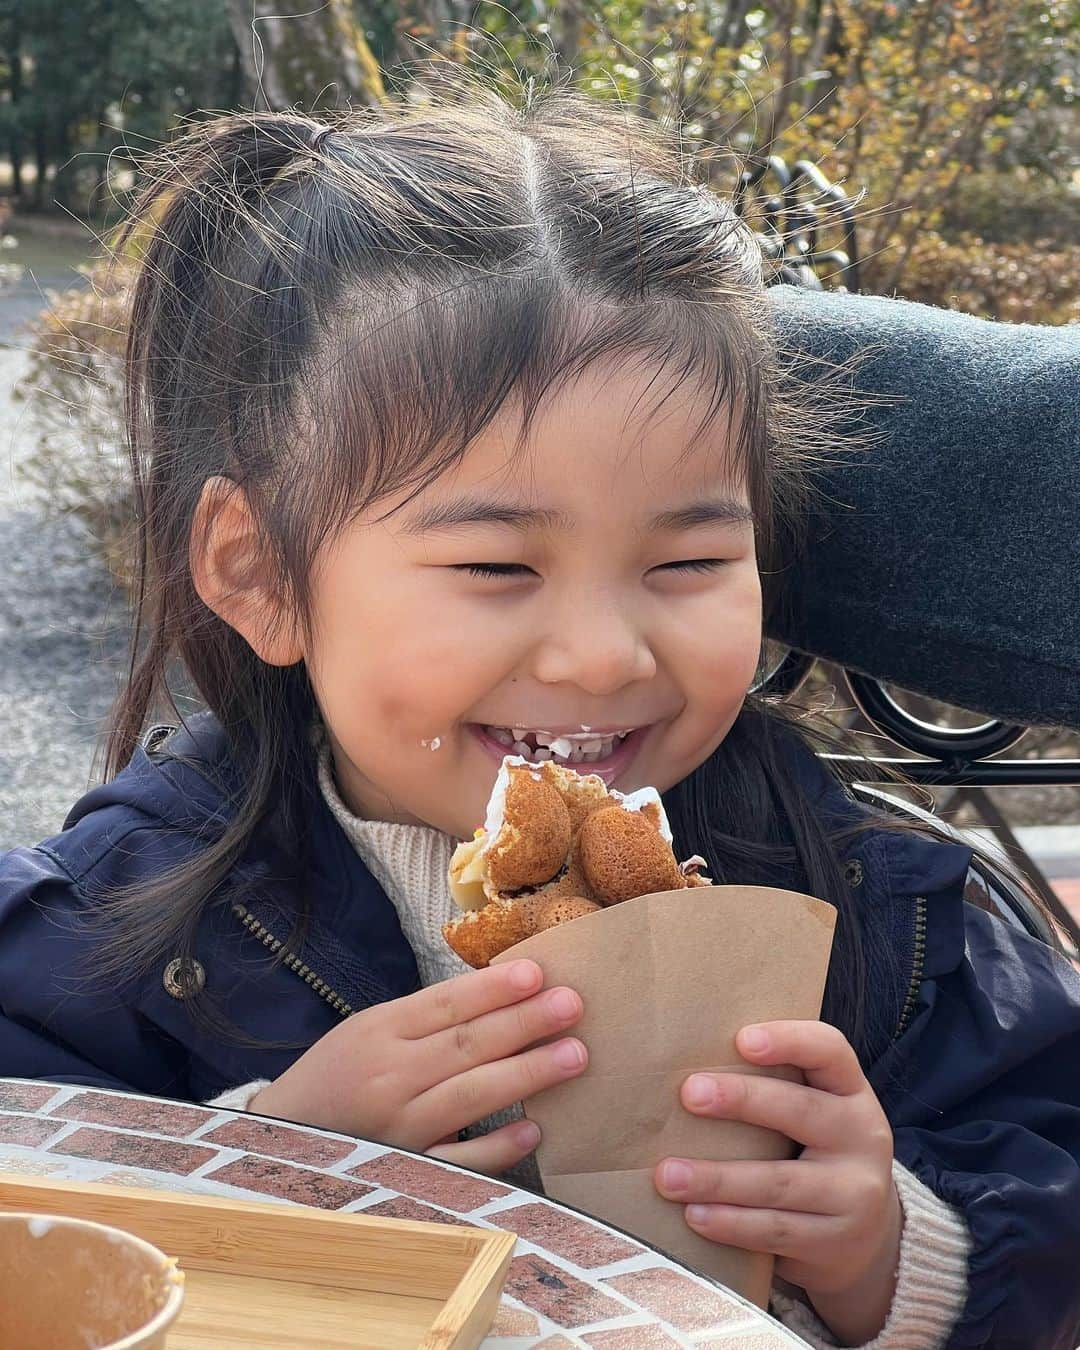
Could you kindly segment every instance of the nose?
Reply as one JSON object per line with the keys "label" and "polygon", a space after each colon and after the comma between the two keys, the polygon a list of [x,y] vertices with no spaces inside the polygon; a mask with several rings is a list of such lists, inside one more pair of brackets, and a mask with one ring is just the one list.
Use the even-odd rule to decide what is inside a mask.
{"label": "nose", "polygon": [[547,632],[536,648],[534,675],[539,682],[549,684],[570,683],[595,696],[607,696],[631,684],[651,679],[657,672],[657,663],[647,636],[628,608],[609,599],[592,601],[580,594],[553,616]]}

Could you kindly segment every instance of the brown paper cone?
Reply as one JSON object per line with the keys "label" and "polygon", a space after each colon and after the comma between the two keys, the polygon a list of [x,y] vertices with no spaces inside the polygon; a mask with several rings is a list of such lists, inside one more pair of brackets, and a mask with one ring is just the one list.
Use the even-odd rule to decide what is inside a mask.
{"label": "brown paper cone", "polygon": [[820,1012],[835,920],[834,907],[802,894],[762,887],[716,886],[665,892],[619,904],[536,935],[503,953],[496,961],[529,957],[542,966],[547,986],[566,985],[582,995],[585,1015],[575,1031],[589,1049],[589,1066],[581,1077],[528,1099],[525,1110],[543,1131],[537,1158],[546,1193],[630,1232],[765,1307],[772,1279],[773,1256],[719,1246],[695,1234],[684,1222],[682,1206],[659,1197],[652,1184],[653,1167],[667,1155],[714,1160],[776,1159],[793,1155],[794,1145],[774,1132],[741,1123],[699,1119],[682,1109],[678,1087],[690,1072],[709,1069],[799,1077],[795,1070],[757,1068],[740,1059],[733,1042],[737,1031],[750,1023],[786,1019],[816,1019]]}

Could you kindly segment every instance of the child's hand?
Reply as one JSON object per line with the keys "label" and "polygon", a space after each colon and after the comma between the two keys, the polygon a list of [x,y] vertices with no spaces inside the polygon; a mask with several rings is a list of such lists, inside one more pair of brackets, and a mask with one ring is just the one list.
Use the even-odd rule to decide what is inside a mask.
{"label": "child's hand", "polygon": [[540,1135],[533,1123],[521,1120],[475,1140],[450,1142],[462,1128],[582,1072],[587,1060],[582,1042],[566,1037],[537,1047],[536,1042],[564,1031],[581,1019],[581,997],[565,987],[541,991],[543,973],[535,962],[520,960],[469,973],[405,997],[359,1012],[325,1035],[249,1104],[251,1110],[437,1155],[464,1166],[498,1174],[531,1152]]}
{"label": "child's hand", "polygon": [[745,1122],[774,1129],[805,1146],[797,1160],[722,1163],[668,1159],[657,1167],[655,1182],[662,1196],[687,1204],[686,1221],[695,1231],[716,1242],[777,1255],[776,1274],[806,1291],[819,1316],[845,1344],[860,1344],[876,1336],[886,1320],[894,1291],[903,1218],[892,1177],[892,1136],[890,1127],[848,1041],[838,1030],[822,1022],[786,1021],[742,1029],[736,1045],[744,1059],[758,1065],[792,1065],[804,1070],[807,1085],[736,1073],[696,1074],[685,1080],[681,1103],[695,1115]]}

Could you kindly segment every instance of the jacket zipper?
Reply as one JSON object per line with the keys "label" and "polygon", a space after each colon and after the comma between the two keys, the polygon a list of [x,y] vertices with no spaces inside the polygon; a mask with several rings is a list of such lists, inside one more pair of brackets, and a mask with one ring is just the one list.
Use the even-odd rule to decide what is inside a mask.
{"label": "jacket zipper", "polygon": [[893,1039],[899,1039],[906,1029],[914,1012],[919,989],[922,983],[926,951],[927,901],[925,897],[918,896],[916,902],[914,953],[912,971],[905,1000]]}
{"label": "jacket zipper", "polygon": [[284,950],[284,945],[239,902],[233,902],[231,906],[232,912],[248,930],[288,968],[296,974],[316,993],[322,998],[343,1018],[350,1016],[354,1011],[351,1005],[339,995],[306,964],[296,956]]}

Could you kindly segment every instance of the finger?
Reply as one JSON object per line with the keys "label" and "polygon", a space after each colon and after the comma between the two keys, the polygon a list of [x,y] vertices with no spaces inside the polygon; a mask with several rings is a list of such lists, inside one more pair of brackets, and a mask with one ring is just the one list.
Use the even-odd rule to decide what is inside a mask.
{"label": "finger", "polygon": [[712,1241],[752,1251],[766,1252],[796,1260],[820,1257],[822,1244],[837,1236],[837,1220],[832,1217],[734,1206],[693,1204],[686,1207],[685,1218],[688,1225],[696,1232]]}
{"label": "finger", "polygon": [[530,960],[518,960],[466,974],[435,984],[392,1005],[401,1018],[400,1035],[409,1040],[424,1038],[510,1005],[538,991],[542,987],[543,975],[539,965]]}
{"label": "finger", "polygon": [[775,1078],[734,1073],[697,1073],[683,1083],[681,1099],[684,1106],[695,1115],[718,1119],[741,1121],[774,1130],[807,1147],[828,1150],[844,1148],[850,1151],[858,1145],[859,1119],[853,1119],[852,1102],[821,1090]]}
{"label": "finger", "polygon": [[517,1121],[477,1138],[459,1142],[440,1144],[426,1150],[427,1154],[473,1170],[496,1176],[513,1166],[534,1150],[540,1138],[539,1128],[532,1121]]}
{"label": "finger", "polygon": [[563,1032],[579,1020],[583,1011],[582,999],[573,990],[561,987],[543,991],[510,1007],[500,1008],[431,1036],[416,1045],[418,1068],[427,1072],[430,1084],[463,1072],[479,1064],[507,1058],[536,1043]]}
{"label": "finger", "polygon": [[792,1065],[803,1070],[810,1085],[823,1091],[843,1096],[858,1094],[868,1086],[854,1049],[838,1029],[819,1021],[777,1021],[743,1028],[736,1037],[736,1048],[745,1059],[757,1065]]}
{"label": "finger", "polygon": [[684,1203],[736,1205],[755,1209],[780,1210],[826,1215],[841,1215],[850,1207],[849,1191],[833,1166],[804,1159],[794,1161],[717,1163],[708,1161],[673,1158],[664,1160],[656,1169],[655,1178],[658,1190],[665,1198]]}
{"label": "finger", "polygon": [[581,1073],[587,1064],[587,1053],[583,1044],[574,1038],[565,1038],[506,1059],[478,1066],[436,1085],[418,1096],[407,1108],[406,1118],[411,1130],[426,1138],[452,1130],[458,1130]]}

